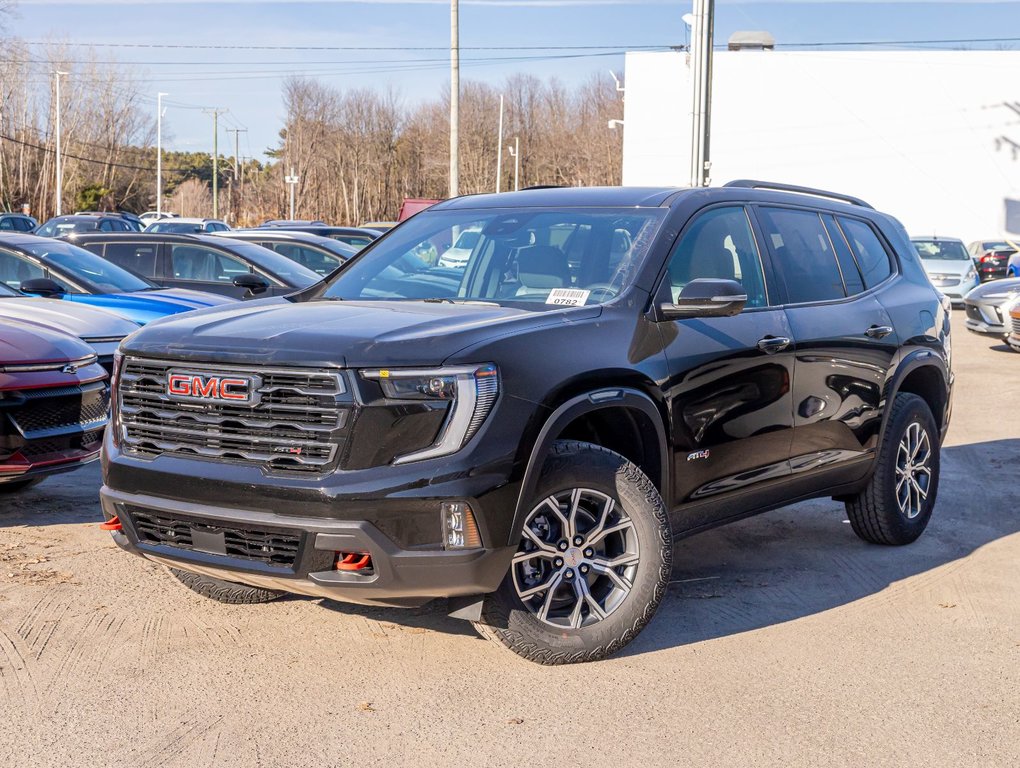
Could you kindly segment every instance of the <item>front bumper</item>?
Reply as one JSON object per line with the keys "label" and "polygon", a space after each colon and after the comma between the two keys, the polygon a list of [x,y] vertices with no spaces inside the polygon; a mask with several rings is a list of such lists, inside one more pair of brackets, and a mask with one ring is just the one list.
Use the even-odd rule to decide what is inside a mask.
{"label": "front bumper", "polygon": [[966,316],[965,325],[968,330],[975,333],[1000,337],[1005,336],[1008,332],[999,303],[980,303],[968,300],[965,304]]}
{"label": "front bumper", "polygon": [[[341,520],[306,517],[211,506],[113,490],[105,485],[100,492],[105,518],[118,517],[124,529],[113,534],[115,542],[124,549],[164,565],[228,581],[304,595],[364,604],[399,606],[418,606],[433,598],[476,595],[496,590],[508,569],[515,547],[448,551],[436,548],[402,549],[368,520]],[[334,563],[338,552],[368,553],[372,559],[371,572],[335,570]],[[161,521],[158,536],[153,537],[151,520]],[[287,554],[284,559],[273,555],[274,547]]]}

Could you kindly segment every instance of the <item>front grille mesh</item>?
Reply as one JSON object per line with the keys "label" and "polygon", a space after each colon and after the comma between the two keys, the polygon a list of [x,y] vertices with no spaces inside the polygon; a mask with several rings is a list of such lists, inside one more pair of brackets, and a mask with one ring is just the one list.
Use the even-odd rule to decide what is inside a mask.
{"label": "front grille mesh", "polygon": [[[175,455],[245,463],[278,472],[322,473],[335,467],[349,414],[349,402],[344,399],[346,388],[340,373],[320,370],[242,369],[223,366],[184,364],[127,358],[123,364],[118,391],[123,443],[127,452],[142,456]],[[262,400],[255,406],[230,404],[222,401],[184,402],[170,399],[167,394],[167,373],[175,367],[210,375],[257,375],[263,383],[257,388]]]}
{"label": "front grille mesh", "polygon": [[1020,334],[1020,317],[1011,314],[1011,318],[1012,332],[1015,334]]}
{"label": "front grille mesh", "polygon": [[27,438],[42,437],[104,426],[107,420],[109,405],[109,392],[105,383],[99,383],[78,387],[32,390],[22,393],[25,403],[11,416],[14,422]]}
{"label": "front grille mesh", "polygon": [[221,526],[215,521],[186,518],[167,513],[158,513],[132,506],[126,510],[140,543],[167,546],[194,551],[193,530],[215,534],[223,536],[224,552],[226,556],[256,561],[275,567],[292,568],[296,562],[301,542],[301,533],[294,531],[261,529],[247,526]]}

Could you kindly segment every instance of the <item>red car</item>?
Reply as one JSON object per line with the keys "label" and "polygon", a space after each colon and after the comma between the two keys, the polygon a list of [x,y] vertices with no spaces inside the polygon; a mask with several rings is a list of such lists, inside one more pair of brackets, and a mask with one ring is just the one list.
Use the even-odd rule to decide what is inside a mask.
{"label": "red car", "polygon": [[72,469],[98,458],[104,429],[109,419],[109,386],[105,369],[99,365],[94,351],[79,339],[64,332],[31,322],[2,319],[0,323],[0,493],[14,492],[38,483],[45,475]]}

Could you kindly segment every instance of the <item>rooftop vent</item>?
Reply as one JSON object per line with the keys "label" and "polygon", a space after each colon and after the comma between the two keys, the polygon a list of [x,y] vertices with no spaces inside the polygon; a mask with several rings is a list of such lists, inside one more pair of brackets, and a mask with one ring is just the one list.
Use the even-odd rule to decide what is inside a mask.
{"label": "rooftop vent", "polygon": [[728,49],[732,51],[747,50],[774,50],[775,44],[775,39],[768,31],[737,31],[732,34],[728,41]]}

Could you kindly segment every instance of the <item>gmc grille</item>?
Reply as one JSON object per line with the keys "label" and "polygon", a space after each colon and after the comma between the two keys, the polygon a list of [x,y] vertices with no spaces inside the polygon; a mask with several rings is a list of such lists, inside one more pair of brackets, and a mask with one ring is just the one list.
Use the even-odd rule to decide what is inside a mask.
{"label": "gmc grille", "polygon": [[293,568],[296,562],[301,543],[301,532],[281,529],[265,529],[247,526],[223,525],[217,521],[187,518],[164,512],[160,513],[128,505],[124,510],[127,514],[140,543],[190,550],[196,550],[194,539],[196,533],[222,536],[222,552],[225,556],[257,561],[274,567]]}
{"label": "gmc grille", "polygon": [[[275,472],[323,474],[336,466],[345,435],[351,403],[342,375],[336,371],[222,366],[125,358],[119,379],[118,396],[122,440],[126,453],[142,456],[174,455],[218,461],[240,462]],[[259,375],[261,402],[252,406],[213,400],[206,402],[181,402],[167,397],[167,374],[170,369],[181,368],[211,375]]]}

